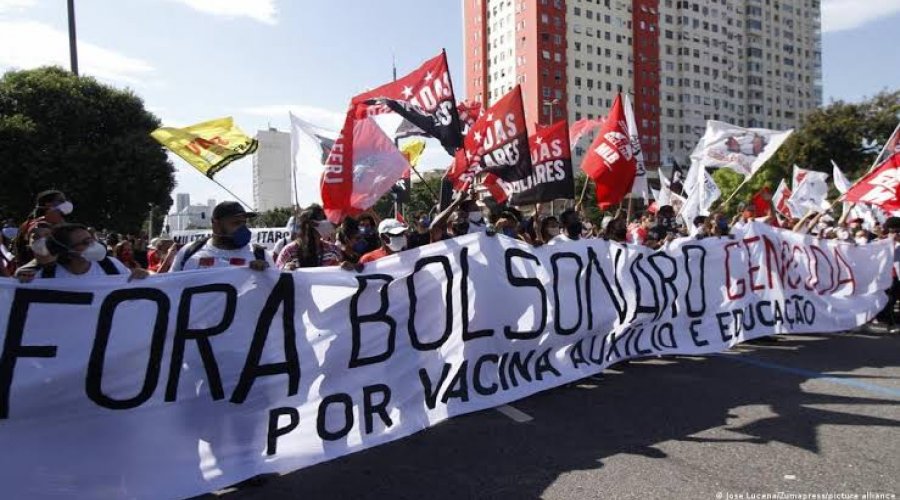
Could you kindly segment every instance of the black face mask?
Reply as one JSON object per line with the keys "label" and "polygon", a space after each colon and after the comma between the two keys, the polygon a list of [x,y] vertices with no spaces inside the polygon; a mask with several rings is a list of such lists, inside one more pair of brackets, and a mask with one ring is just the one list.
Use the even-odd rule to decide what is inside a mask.
{"label": "black face mask", "polygon": [[575,221],[566,226],[566,231],[568,236],[573,239],[577,239],[580,238],[581,233],[583,229],[583,225],[581,221]]}

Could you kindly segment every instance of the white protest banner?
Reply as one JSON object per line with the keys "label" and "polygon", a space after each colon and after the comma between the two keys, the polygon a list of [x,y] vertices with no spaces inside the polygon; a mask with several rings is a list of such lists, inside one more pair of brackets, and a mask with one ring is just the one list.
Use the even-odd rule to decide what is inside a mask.
{"label": "white protest banner", "polygon": [[[286,237],[291,238],[290,228],[251,228],[252,237],[250,242],[256,244],[263,246],[268,250],[273,250],[275,244],[281,239]],[[210,237],[213,234],[211,229],[193,230],[173,231],[170,236],[177,244],[182,245],[204,238]]]}
{"label": "white protest banner", "polygon": [[500,405],[588,376],[620,360],[647,356],[720,352],[746,340],[769,334],[842,331],[867,322],[885,305],[890,284],[891,242],[857,246],[750,224],[734,238],[678,239],[660,251],[599,240],[584,240],[536,249],[502,236],[471,235],[411,250],[368,264],[361,274],[328,267],[288,273],[234,269],[191,271],[127,282],[125,277],[38,280],[29,284],[0,279],[0,438],[6,458],[0,477],[7,498],[177,498],[213,491],[261,473],[291,471],[407,436],[454,416]]}

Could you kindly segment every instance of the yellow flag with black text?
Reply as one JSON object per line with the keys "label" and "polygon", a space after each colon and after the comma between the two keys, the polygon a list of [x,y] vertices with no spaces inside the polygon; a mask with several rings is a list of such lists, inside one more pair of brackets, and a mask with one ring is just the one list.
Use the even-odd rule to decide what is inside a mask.
{"label": "yellow flag with black text", "polygon": [[223,117],[182,128],[162,127],[152,132],[151,136],[164,146],[183,159],[206,176],[210,178],[232,162],[256,151],[258,144],[257,140],[248,136],[234,124],[232,117]]}

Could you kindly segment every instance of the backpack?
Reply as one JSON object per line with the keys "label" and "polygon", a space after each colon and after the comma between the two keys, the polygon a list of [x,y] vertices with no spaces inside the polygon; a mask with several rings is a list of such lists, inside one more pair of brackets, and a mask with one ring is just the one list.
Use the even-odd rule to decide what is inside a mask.
{"label": "backpack", "polygon": [[[56,276],[57,263],[53,262],[43,265],[39,264],[35,259],[25,265],[19,268],[19,271],[35,271],[33,272],[41,271],[41,278],[55,278]],[[97,262],[106,275],[119,275],[120,271],[110,259],[109,257],[106,257],[102,260]]]}
{"label": "backpack", "polygon": [[[178,271],[183,271],[185,265],[189,259],[207,243],[210,237],[201,238],[189,244],[186,248],[184,256],[180,264]],[[263,246],[256,244],[252,244],[254,259],[257,260],[265,260],[265,249]]]}

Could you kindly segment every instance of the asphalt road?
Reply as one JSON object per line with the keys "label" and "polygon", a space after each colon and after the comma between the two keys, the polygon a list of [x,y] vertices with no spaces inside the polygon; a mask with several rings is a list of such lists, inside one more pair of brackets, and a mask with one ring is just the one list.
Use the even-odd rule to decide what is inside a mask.
{"label": "asphalt road", "polygon": [[550,499],[627,498],[766,498],[752,495],[828,494],[900,500],[900,335],[846,334],[835,336],[785,336],[773,345],[746,345],[716,356],[652,359],[606,370],[600,380],[588,379],[513,403],[514,411],[490,410],[455,418],[418,435],[269,480],[264,485],[221,491],[217,496],[229,499],[341,499],[546,498]]}

